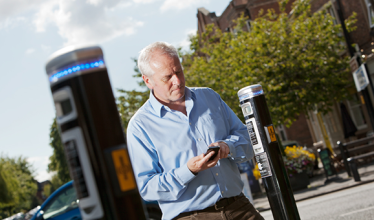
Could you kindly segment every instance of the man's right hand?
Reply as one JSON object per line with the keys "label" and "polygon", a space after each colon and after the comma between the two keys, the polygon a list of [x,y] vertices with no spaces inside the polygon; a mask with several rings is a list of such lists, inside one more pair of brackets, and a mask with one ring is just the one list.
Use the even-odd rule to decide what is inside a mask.
{"label": "man's right hand", "polygon": [[217,156],[213,159],[214,160],[208,161],[210,157],[214,156],[214,152],[211,152],[205,156],[202,154],[198,156],[191,158],[187,163],[187,165],[190,171],[196,175],[199,172],[215,166],[220,158],[221,157]]}

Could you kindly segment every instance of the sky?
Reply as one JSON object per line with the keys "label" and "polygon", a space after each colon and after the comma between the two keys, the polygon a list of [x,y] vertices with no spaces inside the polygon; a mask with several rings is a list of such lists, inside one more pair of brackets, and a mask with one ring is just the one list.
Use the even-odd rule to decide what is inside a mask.
{"label": "sky", "polygon": [[149,44],[156,41],[166,41],[177,47],[181,46],[187,51],[189,47],[189,35],[197,33],[197,8],[203,7],[219,16],[229,4],[230,0],[63,0],[0,0],[0,123],[0,155],[12,157],[24,157],[31,163],[34,170],[35,179],[39,181],[49,180],[52,174],[47,172],[49,158],[53,152],[49,144],[49,137],[50,127],[55,116],[55,111],[45,68],[45,64],[52,53],[66,46],[77,44],[97,44],[103,49],[104,57],[108,70],[114,95],[118,97],[117,89],[140,90],[136,79],[132,77],[134,64],[131,58],[137,57],[140,50]]}

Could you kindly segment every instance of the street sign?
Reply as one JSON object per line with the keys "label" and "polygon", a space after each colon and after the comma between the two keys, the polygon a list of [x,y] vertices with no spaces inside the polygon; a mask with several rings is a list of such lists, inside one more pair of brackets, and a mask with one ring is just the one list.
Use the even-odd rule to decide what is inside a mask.
{"label": "street sign", "polygon": [[318,152],[325,172],[327,179],[328,177],[333,175],[336,174],[335,169],[334,171],[334,166],[333,166],[331,161],[330,159],[329,150],[327,149],[320,150],[319,148]]}
{"label": "street sign", "polygon": [[357,91],[359,92],[364,89],[366,88],[366,87],[369,83],[368,75],[367,74],[364,64],[362,64],[357,70],[353,72],[353,76],[355,83]]}

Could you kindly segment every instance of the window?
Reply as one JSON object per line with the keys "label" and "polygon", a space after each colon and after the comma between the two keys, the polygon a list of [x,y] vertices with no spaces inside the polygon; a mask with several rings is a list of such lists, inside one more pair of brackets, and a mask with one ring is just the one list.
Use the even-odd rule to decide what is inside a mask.
{"label": "window", "polygon": [[373,5],[374,1],[372,0],[366,0],[366,2],[368,10],[368,18],[370,26],[370,28],[373,28],[374,26],[374,8],[373,10],[374,4]]}
{"label": "window", "polygon": [[337,16],[336,16],[334,8],[333,8],[331,4],[327,9],[327,12],[334,18],[333,22],[335,26],[336,25],[338,24],[337,20]]}
{"label": "window", "polygon": [[251,29],[251,20],[250,19],[246,20],[246,22],[247,30],[250,31]]}
{"label": "window", "polygon": [[[335,25],[338,25],[339,23],[338,17],[336,13],[336,11],[332,3],[330,2],[324,5],[321,10],[325,10],[324,11],[327,18],[327,15],[330,15],[332,17],[334,26]],[[341,49],[337,49],[336,52],[341,55],[345,53],[346,51],[346,45],[345,41],[340,41],[337,46],[339,47],[336,47]],[[340,37],[344,36],[342,30],[336,34]],[[338,46],[339,44],[340,46],[340,47]]]}
{"label": "window", "polygon": [[362,110],[362,105],[357,94],[355,94],[354,96],[353,94],[353,99],[349,100],[348,99],[348,104],[352,118],[358,130],[368,127]]}
{"label": "window", "polygon": [[277,127],[281,140],[282,141],[288,140],[287,139],[287,137],[284,125],[281,125]]}
{"label": "window", "polygon": [[56,196],[51,201],[44,209],[44,213],[43,215],[44,219],[50,219],[56,216],[60,215],[78,207],[78,202],[75,190],[74,190],[73,186],[67,188],[62,191]]}
{"label": "window", "polygon": [[249,9],[247,8],[246,7],[244,14],[244,16],[248,18],[246,21],[247,31],[251,31],[251,23],[252,21]]}

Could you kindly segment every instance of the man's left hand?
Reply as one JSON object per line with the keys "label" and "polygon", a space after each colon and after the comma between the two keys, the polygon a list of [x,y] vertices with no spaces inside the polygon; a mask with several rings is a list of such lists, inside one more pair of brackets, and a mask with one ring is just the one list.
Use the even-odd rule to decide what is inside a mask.
{"label": "man's left hand", "polygon": [[227,158],[229,153],[230,153],[230,150],[228,145],[224,142],[216,142],[211,144],[207,147],[218,146],[220,147],[219,154],[220,159]]}

